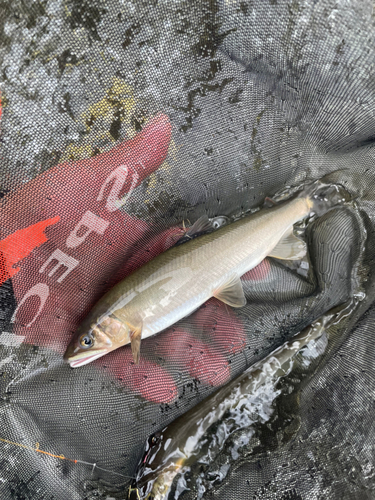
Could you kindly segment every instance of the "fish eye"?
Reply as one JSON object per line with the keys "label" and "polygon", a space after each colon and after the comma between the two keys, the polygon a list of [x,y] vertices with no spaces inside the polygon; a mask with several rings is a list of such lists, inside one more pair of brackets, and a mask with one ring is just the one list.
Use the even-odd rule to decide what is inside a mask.
{"label": "fish eye", "polygon": [[81,347],[85,348],[89,348],[93,346],[94,342],[93,337],[88,334],[83,334],[79,339],[79,343]]}
{"label": "fish eye", "polygon": [[160,433],[155,433],[155,434],[151,436],[148,440],[149,446],[151,447],[155,445],[160,441],[160,437],[161,437]]}
{"label": "fish eye", "polygon": [[162,436],[162,433],[160,432],[156,432],[150,437],[149,441],[150,445],[154,445],[161,441]]}

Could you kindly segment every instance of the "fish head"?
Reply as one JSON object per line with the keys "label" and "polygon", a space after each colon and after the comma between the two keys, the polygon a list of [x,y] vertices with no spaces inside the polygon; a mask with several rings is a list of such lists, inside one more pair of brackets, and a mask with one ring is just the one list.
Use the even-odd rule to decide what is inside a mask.
{"label": "fish head", "polygon": [[64,355],[64,360],[73,368],[80,367],[89,363],[130,342],[130,329],[128,324],[110,315],[105,315],[99,322],[88,324],[85,322],[78,328],[72,340],[68,346]]}
{"label": "fish head", "polygon": [[184,466],[186,461],[186,457],[180,449],[174,450],[174,439],[170,439],[163,435],[164,430],[155,433],[147,440],[144,453],[138,465],[136,475],[130,487],[129,487],[127,500],[163,500],[167,497],[174,479]]}

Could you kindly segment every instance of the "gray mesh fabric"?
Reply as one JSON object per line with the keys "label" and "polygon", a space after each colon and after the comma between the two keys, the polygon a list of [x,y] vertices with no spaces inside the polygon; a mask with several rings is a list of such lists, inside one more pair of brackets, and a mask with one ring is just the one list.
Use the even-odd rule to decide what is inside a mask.
{"label": "gray mesh fabric", "polygon": [[[245,430],[235,432],[209,465],[193,464],[185,482],[190,489],[175,495],[188,499],[369,499],[374,497],[374,452],[373,395],[375,382],[373,345],[374,253],[374,24],[372,2],[294,1],[149,1],[53,0],[25,2],[1,1],[1,116],[0,287],[0,387],[1,391],[0,498],[18,500],[125,498],[146,439],[335,306],[347,304],[349,314],[327,330],[325,346],[307,367],[301,354],[289,376],[280,381],[270,422],[256,424],[254,438],[233,457],[233,447]],[[111,285],[177,241],[183,220],[195,221],[200,215],[236,217],[262,204],[265,197],[322,176],[347,188],[354,200],[309,223],[306,232],[310,262],[308,272],[291,269],[270,258],[243,280],[248,306],[232,311],[213,300],[166,332],[142,341],[141,365],[134,366],[128,346],[75,371],[62,362],[62,354],[80,320]],[[125,164],[128,170],[117,194],[123,205],[115,211],[108,204],[111,174]],[[97,224],[90,234],[75,229],[81,220]],[[175,482],[170,498],[179,490]]]}

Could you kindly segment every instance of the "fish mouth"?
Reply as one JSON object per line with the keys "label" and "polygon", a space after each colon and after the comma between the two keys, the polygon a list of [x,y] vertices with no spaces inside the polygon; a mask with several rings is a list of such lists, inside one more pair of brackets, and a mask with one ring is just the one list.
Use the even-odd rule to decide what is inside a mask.
{"label": "fish mouth", "polygon": [[108,350],[99,350],[101,351],[96,351],[95,353],[83,355],[81,354],[73,358],[67,360],[71,368],[75,368],[78,367],[83,366],[93,361],[106,354]]}

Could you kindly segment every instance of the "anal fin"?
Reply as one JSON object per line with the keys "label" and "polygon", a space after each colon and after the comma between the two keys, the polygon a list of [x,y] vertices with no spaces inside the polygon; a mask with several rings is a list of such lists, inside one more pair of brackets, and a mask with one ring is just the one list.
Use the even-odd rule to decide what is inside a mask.
{"label": "anal fin", "polygon": [[275,258],[285,260],[300,260],[305,256],[307,252],[307,248],[305,242],[298,238],[293,234],[293,227],[283,235],[283,236],[279,242],[268,255]]}
{"label": "anal fin", "polygon": [[214,292],[213,296],[219,300],[230,306],[238,308],[245,306],[247,302],[244,294],[243,287],[241,281],[239,277],[234,274],[226,283]]}

